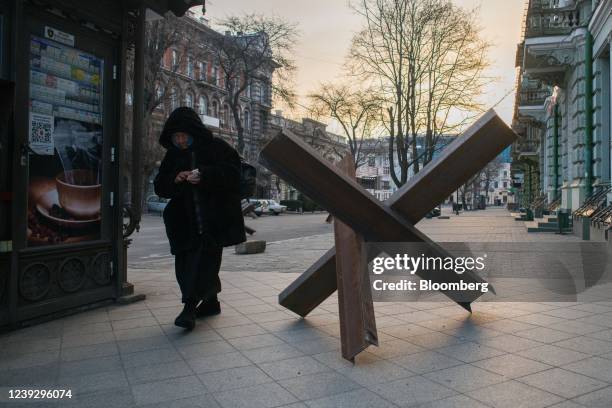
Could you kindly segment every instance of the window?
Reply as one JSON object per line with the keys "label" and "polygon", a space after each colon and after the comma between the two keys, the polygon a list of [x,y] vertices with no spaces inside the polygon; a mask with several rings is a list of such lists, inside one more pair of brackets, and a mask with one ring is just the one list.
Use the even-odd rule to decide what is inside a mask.
{"label": "window", "polygon": [[496,180],[494,184],[495,188],[498,188],[499,186],[498,180],[497,182]]}
{"label": "window", "polygon": [[186,73],[188,77],[193,78],[193,69],[194,71],[193,58],[190,56],[188,56],[187,59],[187,71]]}
{"label": "window", "polygon": [[198,79],[202,81],[204,81],[206,80],[207,72],[207,64],[204,62],[199,62],[198,65]]}
{"label": "window", "polygon": [[376,189],[376,178],[368,177],[363,177],[358,179],[359,184],[361,184],[364,188],[372,190]]}
{"label": "window", "polygon": [[178,55],[177,51],[173,49],[171,53],[171,61],[172,65],[171,67],[173,71],[179,70],[178,69]]}
{"label": "window", "polygon": [[229,127],[230,125],[229,117],[230,113],[230,109],[228,105],[226,104],[223,105],[222,116],[221,121],[222,127]]}
{"label": "window", "polygon": [[212,69],[212,83],[217,86],[219,85],[219,70],[218,66],[214,65]]}
{"label": "window", "polygon": [[249,110],[245,109],[244,114],[243,124],[244,130],[249,131],[250,131],[251,127],[251,121],[250,114]]}
{"label": "window", "polygon": [[386,166],[383,169],[383,174],[388,175],[390,174],[390,167]]}
{"label": "window", "polygon": [[259,94],[260,91],[260,87],[258,83],[253,83],[252,88],[252,93],[251,98],[255,99],[256,98],[261,98]]}
{"label": "window", "polygon": [[213,101],[212,103],[211,110],[212,117],[219,118],[219,114],[218,107],[219,105],[217,101]]}
{"label": "window", "polygon": [[164,88],[162,84],[157,84],[155,89],[156,99],[156,109],[163,109],[163,108]]}
{"label": "window", "polygon": [[507,177],[507,171],[504,171],[503,173],[503,177]]}
{"label": "window", "polygon": [[375,167],[376,163],[376,159],[375,156],[368,156],[368,166],[373,167]]}
{"label": "window", "polygon": [[188,91],[185,95],[185,99],[184,102],[185,106],[192,108],[193,108],[194,99],[192,94],[189,92]]}
{"label": "window", "polygon": [[503,187],[506,188],[507,188],[507,183],[505,180],[503,183]]}
{"label": "window", "polygon": [[170,106],[172,111],[176,109],[178,106],[178,92],[176,88],[172,88],[171,90],[170,101]]}
{"label": "window", "polygon": [[128,92],[126,92],[126,96],[125,99],[126,103],[128,106],[132,106],[133,102],[132,98],[132,94]]}
{"label": "window", "polygon": [[200,115],[207,115],[208,104],[205,96],[201,96],[199,97],[198,110]]}

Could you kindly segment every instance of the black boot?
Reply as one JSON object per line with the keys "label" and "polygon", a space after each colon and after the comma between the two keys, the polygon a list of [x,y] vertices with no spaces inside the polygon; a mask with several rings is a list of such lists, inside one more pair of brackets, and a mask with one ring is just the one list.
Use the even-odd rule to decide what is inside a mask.
{"label": "black boot", "polygon": [[175,320],[175,325],[186,329],[191,330],[195,327],[196,312],[196,308],[195,303],[188,302],[190,303],[185,303],[183,311],[179,314]]}
{"label": "black boot", "polygon": [[196,309],[196,317],[203,317],[215,315],[220,314],[221,310],[220,305],[216,297],[203,301]]}

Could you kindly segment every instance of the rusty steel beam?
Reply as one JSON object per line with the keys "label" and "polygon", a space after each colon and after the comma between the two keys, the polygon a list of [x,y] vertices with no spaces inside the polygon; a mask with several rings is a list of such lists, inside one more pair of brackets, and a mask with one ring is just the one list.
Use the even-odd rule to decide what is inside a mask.
{"label": "rusty steel beam", "polygon": [[[354,361],[354,357],[370,345],[378,345],[378,341],[372,297],[367,266],[368,262],[363,247],[363,238],[349,226],[334,218],[334,231],[336,254],[335,260],[337,284],[342,357],[350,361]],[[340,171],[355,180],[355,165],[351,155],[347,154],[337,165]]]}
{"label": "rusty steel beam", "polygon": [[[517,138],[516,134],[491,110],[486,113],[460,136],[442,151],[442,154],[427,165],[392,196],[384,203],[412,223],[417,223],[429,210],[437,205],[499,154]],[[332,278],[335,273],[335,249],[332,248],[278,296],[280,304],[300,315],[305,316],[333,293],[337,288]],[[469,305],[462,301],[462,306],[469,310]]]}
{"label": "rusty steel beam", "polygon": [[[317,152],[290,131],[284,130],[266,145],[261,154],[268,168],[329,210],[336,218],[349,225],[357,232],[363,235],[364,239],[371,242],[423,242],[427,244],[426,256],[452,257],[452,255],[436,244],[403,217],[385,206],[353,180],[342,174],[319,156]],[[454,271],[442,270],[433,274],[429,271],[418,270],[415,275],[435,283],[458,282],[462,280],[467,283],[481,283],[486,282],[472,271],[467,271],[462,275],[458,275]],[[459,292],[443,292],[450,298],[458,302],[470,302],[481,296],[482,292],[478,290]],[[302,299],[304,303],[309,299]],[[297,156],[300,160],[296,161]]]}

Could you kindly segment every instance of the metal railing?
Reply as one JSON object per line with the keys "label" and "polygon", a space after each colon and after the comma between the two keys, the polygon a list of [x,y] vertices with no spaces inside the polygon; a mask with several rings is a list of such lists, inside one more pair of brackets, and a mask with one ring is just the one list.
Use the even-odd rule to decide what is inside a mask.
{"label": "metal railing", "polygon": [[605,227],[610,227],[612,224],[612,204],[608,204],[607,206],[603,206],[593,213],[591,217],[591,224],[596,226],[600,228]]}
{"label": "metal railing", "polygon": [[578,7],[574,4],[564,7],[555,7],[555,4],[562,4],[562,3],[546,0],[533,0],[527,17],[525,34],[526,38],[551,35],[561,35],[568,34],[580,24],[580,12]]}
{"label": "metal railing", "polygon": [[573,215],[579,217],[590,217],[593,215],[605,205],[607,200],[607,194],[612,191],[612,187],[606,186],[601,186],[595,190],[592,195],[590,195],[578,209],[573,212]]}
{"label": "metal railing", "polygon": [[561,204],[561,198],[557,198],[548,204],[547,209],[548,211],[553,212],[557,211],[560,208]]}
{"label": "metal railing", "polygon": [[519,154],[533,154],[537,153],[539,145],[538,141],[532,140],[523,140],[518,143],[518,146]]}
{"label": "metal railing", "polygon": [[544,89],[537,89],[535,90],[524,90],[520,91],[520,96],[519,100],[520,102],[520,106],[540,106],[544,104],[546,100],[551,94],[550,90]]}
{"label": "metal railing", "polygon": [[547,207],[547,195],[545,194],[541,194],[538,196],[531,202],[530,207],[531,208],[535,210],[538,209],[543,209]]}

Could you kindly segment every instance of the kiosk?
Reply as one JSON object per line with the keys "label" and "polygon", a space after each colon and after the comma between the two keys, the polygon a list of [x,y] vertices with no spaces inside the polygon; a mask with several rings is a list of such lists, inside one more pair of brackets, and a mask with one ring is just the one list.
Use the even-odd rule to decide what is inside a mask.
{"label": "kiosk", "polygon": [[[147,18],[160,18],[169,11],[182,16],[187,9],[204,2],[181,0],[140,0],[126,1],[104,0],[0,0],[0,328],[13,327],[116,300],[133,292],[133,287],[127,282],[125,241],[123,233],[123,165],[124,139],[124,104],[127,52],[134,52],[134,122],[142,119],[144,26]],[[142,127],[140,123],[133,127],[135,144],[140,143]]]}

